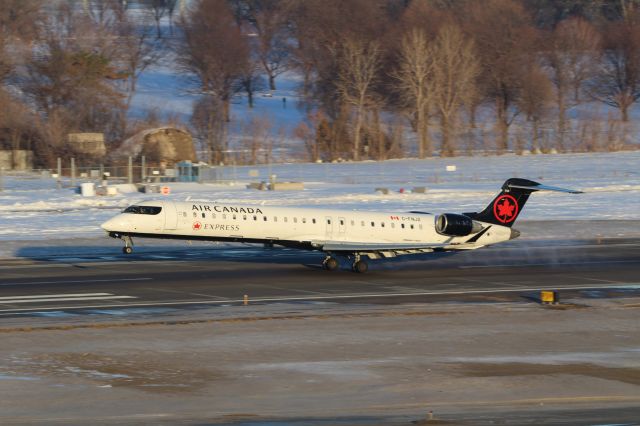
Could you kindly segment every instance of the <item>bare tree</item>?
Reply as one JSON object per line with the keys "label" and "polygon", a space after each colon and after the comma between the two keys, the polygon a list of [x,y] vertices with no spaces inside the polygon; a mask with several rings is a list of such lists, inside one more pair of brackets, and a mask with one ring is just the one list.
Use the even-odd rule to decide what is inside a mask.
{"label": "bare tree", "polygon": [[[580,102],[580,93],[584,84],[594,73],[596,66],[596,54],[599,43],[599,35],[592,25],[580,18],[571,18],[559,23],[554,32],[547,37],[547,42],[543,52],[544,62],[551,76],[551,81],[555,87],[556,105],[558,109],[557,120],[557,144],[560,149],[564,149],[565,141],[567,108]],[[569,91],[574,93],[570,102]]]}
{"label": "bare tree", "polygon": [[428,132],[429,112],[433,95],[433,62],[430,57],[430,49],[426,34],[421,30],[415,29],[402,39],[401,47],[399,52],[398,69],[393,72],[392,76],[396,81],[396,85],[409,110],[418,135],[418,150],[419,158],[432,155],[432,147]]}
{"label": "bare tree", "polygon": [[12,71],[16,63],[18,48],[20,44],[28,43],[34,39],[37,35],[37,25],[35,25],[42,3],[37,0],[7,0],[2,2],[2,7],[0,7],[0,81],[4,80]]}
{"label": "bare tree", "polygon": [[337,86],[339,92],[345,103],[353,107],[355,116],[353,130],[352,158],[357,161],[360,157],[361,145],[361,134],[367,109],[374,100],[373,87],[377,79],[380,66],[380,51],[379,44],[375,42],[365,43],[355,40],[346,40],[339,52],[340,64]]}
{"label": "bare tree", "polygon": [[476,80],[479,73],[479,63],[476,57],[474,43],[466,38],[460,29],[452,25],[447,25],[440,30],[429,51],[429,59],[432,63],[432,85],[433,104],[439,115],[442,140],[441,154],[445,156],[455,155],[454,134],[458,114],[463,105],[473,99],[473,93],[476,89]]}
{"label": "bare tree", "polygon": [[271,156],[273,148],[274,139],[272,134],[273,126],[271,120],[266,117],[252,117],[248,122],[244,123],[242,131],[242,138],[241,147],[246,154],[243,163],[252,165],[259,164],[260,154],[264,154],[264,159],[267,163],[271,161]]}
{"label": "bare tree", "polygon": [[595,78],[590,86],[590,93],[597,100],[620,110],[622,122],[629,122],[629,108],[640,99],[640,10],[629,14],[624,21],[609,23],[603,31],[603,44],[599,67]]}
{"label": "bare tree", "polygon": [[488,0],[481,2],[473,2],[470,8],[470,24],[468,29],[473,36],[476,44],[482,70],[481,77],[486,97],[494,102],[496,111],[496,128],[498,135],[497,151],[502,152],[508,149],[509,133],[509,127],[520,112],[517,107],[517,102],[528,65],[528,58],[532,53],[535,46],[536,35],[529,18],[520,3],[513,0]]}
{"label": "bare tree", "polygon": [[[552,95],[551,84],[547,75],[537,64],[532,63],[527,74],[525,76],[519,99],[519,109],[523,111],[528,121],[531,122],[531,146],[534,151],[540,149],[540,124],[544,117],[548,109],[548,105]],[[559,146],[560,149],[564,149],[564,146]]]}
{"label": "bare tree", "polygon": [[240,85],[247,95],[247,99],[249,108],[253,108],[254,104],[254,94],[255,92],[264,88],[264,80],[260,74],[260,66],[255,60],[248,60],[243,70],[238,83]]}
{"label": "bare tree", "polygon": [[130,107],[132,99],[136,92],[139,78],[141,74],[160,59],[162,53],[158,44],[153,38],[152,30],[149,24],[151,19],[148,14],[143,14],[133,21],[131,17],[124,13],[119,15],[114,25],[118,40],[118,53],[117,64],[120,75],[120,80],[124,83],[125,101],[126,112]]}
{"label": "bare tree", "polygon": [[109,141],[120,135],[123,104],[121,94],[117,91],[112,79],[117,78],[115,35],[107,25],[99,25],[88,16],[67,4],[61,2],[53,13],[47,14],[39,25],[40,32],[38,47],[34,52],[33,58],[26,65],[26,76],[21,84],[24,91],[32,100],[40,112],[50,121],[53,116],[57,117],[57,127],[66,122],[70,129],[86,131],[99,131],[105,133]]}
{"label": "bare tree", "polygon": [[208,164],[219,164],[225,161],[225,154],[228,149],[227,128],[225,124],[222,105],[219,99],[212,96],[204,96],[194,104],[191,119],[191,125],[194,131],[195,136],[201,143],[202,147],[206,154]]}
{"label": "bare tree", "polygon": [[184,43],[179,59],[183,69],[193,74],[202,87],[202,91],[217,98],[222,103],[225,121],[230,121],[230,102],[233,95],[242,89],[242,85],[238,84],[247,67],[249,59],[249,49],[248,44],[224,0],[198,0],[185,18],[181,22],[184,34]]}
{"label": "bare tree", "polygon": [[276,77],[289,69],[291,52],[290,37],[291,36],[288,25],[291,16],[293,4],[291,0],[236,0],[234,5],[237,15],[249,22],[257,41],[255,48],[257,57],[267,75],[270,90],[276,90],[275,81]]}

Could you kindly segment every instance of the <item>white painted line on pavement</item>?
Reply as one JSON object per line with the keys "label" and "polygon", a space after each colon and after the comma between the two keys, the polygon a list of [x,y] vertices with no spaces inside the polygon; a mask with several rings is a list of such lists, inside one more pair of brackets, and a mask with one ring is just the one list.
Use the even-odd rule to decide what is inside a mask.
{"label": "white painted line on pavement", "polygon": [[70,297],[84,297],[107,296],[112,296],[112,293],[64,293],[62,294],[50,294],[34,295],[14,296],[0,297],[0,301],[5,301],[15,299],[34,299],[47,298]]}
{"label": "white painted line on pavement", "polygon": [[63,280],[59,281],[49,281],[27,282],[18,282],[0,283],[0,286],[7,286],[30,285],[53,284],[85,283],[110,282],[140,281],[152,280],[154,278],[148,277],[142,277],[140,278],[132,278],[110,279],[104,279],[82,280],[77,280],[67,281]]}

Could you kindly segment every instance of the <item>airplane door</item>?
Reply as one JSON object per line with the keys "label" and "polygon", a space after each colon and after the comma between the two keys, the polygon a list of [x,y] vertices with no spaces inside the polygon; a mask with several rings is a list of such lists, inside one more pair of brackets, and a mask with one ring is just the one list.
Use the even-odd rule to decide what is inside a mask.
{"label": "airplane door", "polygon": [[338,219],[338,238],[343,239],[345,238],[346,225],[346,221],[345,218],[341,217],[339,218]]}
{"label": "airplane door", "polygon": [[164,230],[173,230],[177,229],[178,216],[176,206],[173,202],[164,202],[165,219],[165,223]]}
{"label": "airplane door", "polygon": [[326,225],[326,234],[325,236],[327,240],[331,240],[333,236],[333,224],[332,217],[325,217]]}

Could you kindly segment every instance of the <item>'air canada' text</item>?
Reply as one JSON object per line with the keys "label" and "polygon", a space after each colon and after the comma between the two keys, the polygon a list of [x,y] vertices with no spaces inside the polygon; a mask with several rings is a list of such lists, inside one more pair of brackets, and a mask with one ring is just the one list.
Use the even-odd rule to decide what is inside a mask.
{"label": "'air canada' text", "polygon": [[214,211],[220,213],[235,213],[258,214],[263,214],[262,209],[251,207],[231,207],[215,205],[212,206],[208,205],[196,205],[192,205],[192,210],[203,211]]}

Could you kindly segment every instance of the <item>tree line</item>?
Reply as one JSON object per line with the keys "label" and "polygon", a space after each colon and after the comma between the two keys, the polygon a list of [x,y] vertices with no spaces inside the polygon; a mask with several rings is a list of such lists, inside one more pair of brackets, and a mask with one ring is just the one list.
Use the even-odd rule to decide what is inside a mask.
{"label": "tree line", "polygon": [[[230,102],[243,94],[250,109],[257,90],[275,90],[283,73],[291,72],[299,76],[299,104],[305,117],[290,136],[305,146],[308,160],[379,159],[403,156],[412,145],[420,158],[486,151],[611,150],[628,146],[631,135],[630,112],[640,97],[640,0],[195,0],[81,1],[2,0],[0,11],[0,99],[5,106],[0,114],[0,143],[9,148],[34,149],[39,165],[50,166],[56,157],[69,154],[66,133],[95,131],[105,133],[110,150],[138,129],[162,120],[151,111],[146,118],[133,120],[128,114],[140,75],[159,60],[168,61],[192,80],[198,95],[188,124],[212,163],[229,161]],[[267,139],[262,122],[251,145],[250,162],[259,161],[258,145]],[[162,20],[169,20],[169,30],[163,29]]]}

